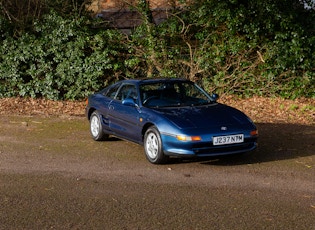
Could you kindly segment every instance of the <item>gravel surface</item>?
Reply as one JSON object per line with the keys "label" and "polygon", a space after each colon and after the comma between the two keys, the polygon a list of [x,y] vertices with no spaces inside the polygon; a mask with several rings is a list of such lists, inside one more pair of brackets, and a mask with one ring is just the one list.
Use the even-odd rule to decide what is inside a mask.
{"label": "gravel surface", "polygon": [[253,98],[245,100],[237,99],[220,99],[241,109],[256,121],[260,133],[259,148],[246,156],[184,160],[176,159],[165,165],[151,165],[145,158],[142,146],[113,138],[104,142],[94,142],[90,136],[88,122],[84,117],[84,102],[57,102],[44,100],[12,99],[0,99],[0,229],[303,229],[307,230],[315,228],[315,148],[314,100],[289,101],[280,99]]}

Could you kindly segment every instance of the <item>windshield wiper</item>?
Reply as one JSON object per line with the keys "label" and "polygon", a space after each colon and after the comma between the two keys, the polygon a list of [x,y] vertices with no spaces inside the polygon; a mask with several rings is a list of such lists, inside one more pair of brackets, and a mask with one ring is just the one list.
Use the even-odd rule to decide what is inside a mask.
{"label": "windshield wiper", "polygon": [[211,104],[214,102],[212,101],[201,101],[203,102],[191,103],[190,106],[199,106]]}

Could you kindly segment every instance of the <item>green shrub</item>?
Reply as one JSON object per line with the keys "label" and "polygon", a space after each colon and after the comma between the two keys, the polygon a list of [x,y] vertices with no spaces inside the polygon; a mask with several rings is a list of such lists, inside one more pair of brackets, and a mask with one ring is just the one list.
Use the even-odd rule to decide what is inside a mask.
{"label": "green shrub", "polygon": [[[139,0],[139,6],[134,8],[142,15],[143,21],[142,25],[134,29],[129,37],[116,30],[97,29],[90,18],[85,17],[72,10],[68,1],[66,11],[45,13],[35,20],[28,20],[33,24],[25,26],[31,30],[18,30],[0,14],[0,97],[24,96],[43,97],[56,100],[61,99],[81,99],[111,82],[121,78],[152,77],[177,77],[186,78],[200,83],[209,91],[215,91],[221,94],[234,94],[247,97],[254,95],[269,96],[279,96],[287,98],[308,97],[315,97],[314,55],[315,51],[315,10],[306,10],[299,0],[286,0],[282,1],[262,0],[253,1],[233,0],[216,1],[212,0],[195,1],[182,11],[176,10],[168,12],[170,16],[167,21],[159,25],[154,24],[146,1]],[[58,1],[58,6],[63,4],[63,1]]]}
{"label": "green shrub", "polygon": [[100,31],[93,33],[85,24],[84,20],[65,19],[54,13],[45,16],[44,21],[38,23],[34,26],[35,34],[24,34],[17,39],[6,39],[1,47],[2,54],[0,66],[0,80],[3,82],[0,93],[1,97],[17,96],[45,97],[51,99],[77,99],[85,97],[92,92],[97,90],[104,85],[107,76],[113,74],[119,62],[116,57],[117,53],[114,49],[108,49],[120,40],[118,31]]}

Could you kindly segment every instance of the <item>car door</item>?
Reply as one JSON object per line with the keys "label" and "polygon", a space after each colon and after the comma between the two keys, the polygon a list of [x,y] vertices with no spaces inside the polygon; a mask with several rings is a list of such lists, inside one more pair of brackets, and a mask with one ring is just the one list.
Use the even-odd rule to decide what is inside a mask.
{"label": "car door", "polygon": [[[138,142],[142,140],[141,133],[141,128],[139,118],[140,120],[140,110],[138,106],[138,94],[136,86],[128,83],[129,84],[123,84],[116,95],[115,100],[112,100],[109,106],[108,116],[110,121],[110,129],[118,136],[134,141]],[[123,102],[126,98],[134,100],[135,104],[133,105],[128,104],[123,104]]]}
{"label": "car door", "polygon": [[109,115],[109,107],[112,100],[114,100],[115,97],[121,85],[121,83],[117,83],[106,89],[98,93],[94,99],[94,104],[93,106],[98,110],[102,117],[103,124],[103,128],[111,132],[110,126]]}

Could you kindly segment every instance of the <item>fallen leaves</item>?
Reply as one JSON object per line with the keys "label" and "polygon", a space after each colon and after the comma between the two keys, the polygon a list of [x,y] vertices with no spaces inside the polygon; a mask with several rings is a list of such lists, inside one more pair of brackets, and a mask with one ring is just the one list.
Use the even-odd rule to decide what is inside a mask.
{"label": "fallen leaves", "polygon": [[17,115],[41,115],[48,116],[55,115],[59,116],[63,115],[78,116],[83,116],[84,114],[85,102],[79,101],[56,101],[44,99],[24,98],[0,98],[0,114],[3,115],[7,114],[12,115],[16,114]]}
{"label": "fallen leaves", "polygon": [[296,163],[303,165],[305,167],[310,169],[311,168],[313,167],[311,165],[301,161],[296,160]]}
{"label": "fallen leaves", "polygon": [[[218,101],[237,108],[245,113],[256,122],[265,123],[294,123],[310,125],[315,125],[315,99],[307,98],[302,98],[294,100],[288,100],[280,98],[252,97],[253,98],[242,99],[231,96],[225,96]],[[44,99],[22,98],[0,98],[0,115],[14,115],[12,114],[21,115],[27,115],[31,116],[35,115],[52,116],[61,116],[65,115],[72,116],[84,116],[85,101],[56,101]]]}
{"label": "fallen leaves", "polygon": [[237,108],[242,111],[243,111],[256,122],[269,123],[293,123],[313,125],[315,124],[315,99],[305,98],[298,99],[294,100],[288,100],[281,98],[276,98],[254,97],[246,99],[241,99],[229,96],[221,99],[222,102]]}

